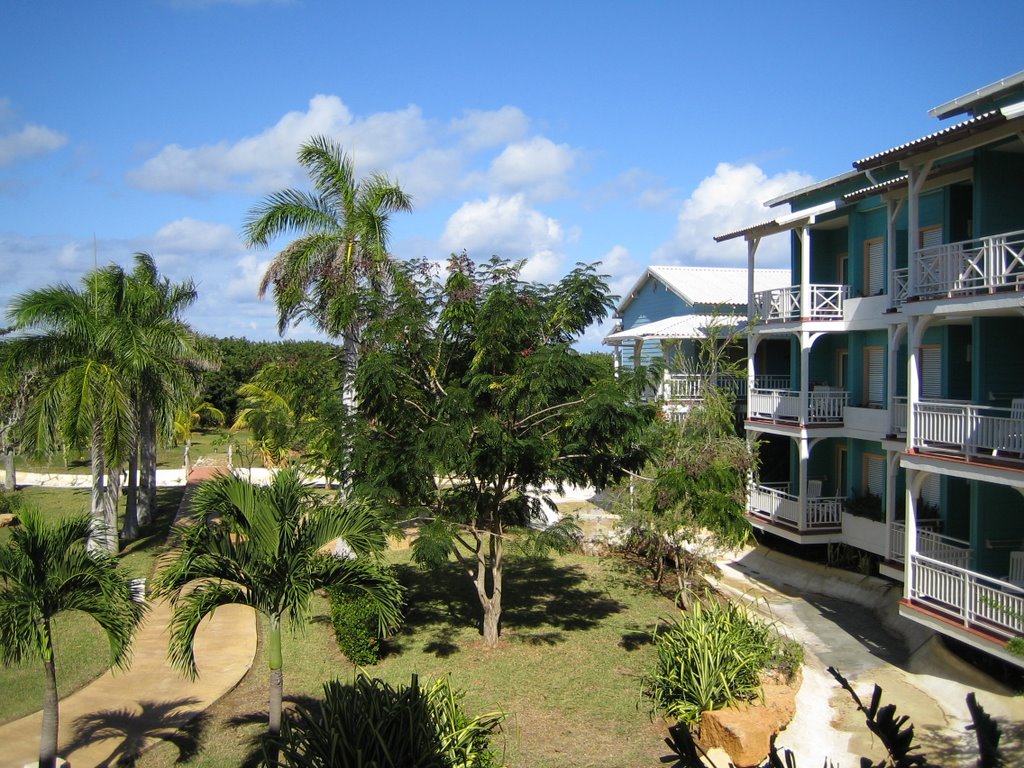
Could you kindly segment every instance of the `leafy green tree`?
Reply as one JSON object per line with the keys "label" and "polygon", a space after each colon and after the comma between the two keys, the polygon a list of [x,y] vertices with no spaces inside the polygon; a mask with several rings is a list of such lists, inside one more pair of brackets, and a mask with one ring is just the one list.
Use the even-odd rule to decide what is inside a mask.
{"label": "leafy green tree", "polygon": [[403,290],[366,330],[367,341],[357,377],[361,431],[355,444],[356,490],[371,494],[424,519],[413,550],[416,560],[429,566],[456,557],[473,583],[483,611],[482,629],[485,642],[493,645],[499,638],[506,542],[518,536],[527,536],[534,551],[567,546],[575,526],[565,523],[539,531],[529,528],[542,520],[542,502],[532,490],[568,484],[604,486],[642,465],[644,458],[638,438],[654,416],[654,407],[637,402],[642,380],[614,381],[601,362],[578,353],[570,345],[590,324],[603,318],[613,303],[603,278],[590,266],[580,265],[554,286],[521,282],[518,265],[494,259],[479,269],[466,255],[452,257],[444,283],[411,268]]}
{"label": "leafy green tree", "polygon": [[[361,590],[375,601],[382,632],[399,620],[400,588],[373,558],[387,543],[382,520],[363,503],[331,501],[304,486],[296,470],[290,468],[276,473],[269,486],[257,486],[228,474],[202,484],[194,496],[192,519],[179,529],[179,551],[155,581],[155,594],[169,597],[174,607],[169,652],[174,664],[192,677],[197,674],[194,653],[195,634],[202,619],[223,604],[240,604],[252,607],[266,621],[269,665],[269,734],[279,733],[283,690],[282,623],[286,616],[294,625],[307,618],[311,598],[316,589],[332,585]],[[343,538],[356,557],[336,556],[323,551],[338,538]]]}
{"label": "leafy green tree", "polygon": [[[137,424],[133,385],[121,367],[122,357],[113,328],[113,308],[123,274],[116,266],[86,274],[80,291],[64,283],[17,295],[8,313],[18,333],[4,343],[3,356],[6,371],[35,371],[41,383],[25,412],[22,443],[28,454],[43,454],[60,448],[89,446],[92,473],[91,514],[95,526],[89,544],[115,553],[117,549],[117,496],[121,463],[132,448]],[[114,482],[108,484],[108,471]]]}
{"label": "leafy green tree", "polygon": [[647,554],[660,584],[666,559],[671,562],[677,581],[678,599],[683,606],[689,605],[689,587],[692,578],[704,568],[699,542],[736,546],[745,541],[751,529],[746,519],[746,494],[749,474],[755,469],[756,458],[749,444],[736,433],[735,391],[718,383],[739,376],[745,362],[735,358],[736,334],[717,322],[708,329],[707,336],[698,346],[695,356],[684,363],[686,373],[703,378],[701,398],[679,422],[658,421],[645,436],[652,456],[643,470],[615,488],[612,494],[622,500],[618,506],[635,542]]}
{"label": "leafy green tree", "polygon": [[91,530],[90,517],[84,514],[47,525],[37,511],[29,509],[22,513],[22,524],[12,529],[9,540],[0,549],[0,657],[6,666],[30,659],[42,660],[46,678],[39,758],[39,765],[50,768],[55,765],[59,719],[58,695],[52,624],[54,617],[65,611],[80,611],[93,618],[109,638],[112,663],[120,667],[127,666],[132,638],[145,613],[145,604],[133,601],[129,577],[120,571],[115,560],[104,552],[88,551],[84,543]]}
{"label": "leafy green tree", "polygon": [[272,291],[278,312],[280,333],[291,323],[305,318],[333,337],[342,337],[346,375],[342,390],[343,400],[351,410],[360,331],[376,296],[390,290],[395,271],[387,248],[391,214],[411,210],[411,199],[397,184],[378,172],[358,180],[353,161],[338,144],[325,136],[315,136],[301,146],[297,158],[313,182],[314,192],[287,189],[273,194],[251,211],[242,229],[247,245],[265,247],[282,235],[299,235],[273,258],[261,283],[259,295]]}

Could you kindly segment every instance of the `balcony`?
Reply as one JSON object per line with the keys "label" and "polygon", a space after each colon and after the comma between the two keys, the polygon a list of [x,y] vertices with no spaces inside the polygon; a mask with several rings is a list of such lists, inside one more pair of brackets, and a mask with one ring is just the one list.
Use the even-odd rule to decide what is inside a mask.
{"label": "balcony", "polygon": [[792,286],[759,292],[754,295],[754,307],[755,313],[762,323],[783,322],[806,320],[842,320],[844,316],[844,303],[848,297],[849,289],[847,285],[814,284],[810,286],[810,298],[807,317],[801,314],[801,286]]}
{"label": "balcony", "polygon": [[930,400],[917,403],[914,410],[915,428],[913,448],[921,452],[944,454],[970,460],[991,460],[995,457],[1004,462],[1024,464],[1024,400],[1014,400],[1011,409],[976,405],[970,402],[949,400]]}
{"label": "balcony", "polygon": [[[971,565],[972,555],[969,542],[935,532],[924,527],[919,527],[917,533],[917,553],[942,563],[967,570]],[[888,559],[900,563],[905,563],[906,541],[906,528],[904,523],[894,522],[889,526],[889,546]],[[926,525],[925,521],[919,521],[919,525]]]}
{"label": "balcony", "polygon": [[911,559],[909,594],[912,603],[937,613],[967,628],[1005,639],[1024,635],[1024,590],[1012,584],[943,562],[923,554],[916,554]]}
{"label": "balcony", "polygon": [[892,426],[895,434],[899,436],[905,436],[907,424],[907,396],[896,396],[891,399],[890,408],[892,415]]}
{"label": "balcony", "polygon": [[782,526],[804,532],[831,532],[841,529],[842,516],[846,497],[815,497],[807,499],[805,514],[801,516],[799,497],[788,492],[789,483],[766,483],[753,485],[749,488],[749,508],[752,515],[770,524]]}
{"label": "balcony", "polygon": [[796,390],[770,389],[756,388],[750,392],[748,411],[749,418],[772,421],[789,424],[826,425],[842,425],[844,418],[844,411],[848,402],[849,392],[827,388],[816,388],[808,393],[808,413],[801,419],[800,406],[800,392]]}
{"label": "balcony", "polygon": [[712,386],[731,393],[739,400],[746,399],[747,381],[746,376],[739,376],[719,374],[712,375],[700,374],[675,374],[665,373],[662,389],[659,395],[666,403],[699,402],[704,398],[705,391]]}
{"label": "balcony", "polygon": [[[896,270],[894,274],[896,289],[895,301],[900,304],[910,299],[929,299],[973,295],[1007,291],[1024,290],[1024,231],[1016,231],[987,237],[923,248],[916,251],[910,267],[915,272],[912,276],[908,269]],[[911,277],[916,278],[916,288],[910,288]]]}

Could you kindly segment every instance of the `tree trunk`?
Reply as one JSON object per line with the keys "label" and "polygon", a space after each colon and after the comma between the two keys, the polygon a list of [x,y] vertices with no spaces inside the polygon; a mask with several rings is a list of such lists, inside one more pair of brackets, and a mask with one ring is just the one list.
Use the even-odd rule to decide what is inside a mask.
{"label": "tree trunk", "polygon": [[269,708],[268,730],[271,741],[269,765],[277,765],[278,751],[275,742],[280,732],[282,712],[283,686],[283,664],[281,642],[280,616],[269,616],[268,651],[270,673],[269,680]]}
{"label": "tree trunk", "polygon": [[156,509],[156,478],[157,426],[151,403],[144,398],[141,404],[139,417],[140,421],[139,428],[140,437],[139,450],[140,492],[138,518],[140,525],[145,525],[151,522]]}
{"label": "tree trunk", "polygon": [[[495,648],[500,637],[502,606],[503,545],[499,530],[496,534],[478,534],[476,538],[476,553],[477,561],[474,582],[483,611],[482,632],[485,645]],[[491,588],[488,594],[488,579]]]}
{"label": "tree trunk", "polygon": [[8,447],[4,453],[5,475],[5,486],[7,490],[13,491],[17,490],[17,481],[15,463],[15,457],[13,448]]}
{"label": "tree trunk", "polygon": [[39,768],[55,768],[58,738],[59,714],[58,694],[49,620],[44,618],[43,630],[45,637],[44,662],[45,682],[39,754]]}
{"label": "tree trunk", "polygon": [[93,429],[93,433],[90,450],[92,482],[90,500],[90,533],[86,548],[92,551],[99,549],[105,549],[105,540],[102,528],[104,518],[105,474],[101,426],[96,422]]}
{"label": "tree trunk", "polygon": [[190,442],[186,441],[184,445],[183,454],[183,459],[186,484],[192,467],[190,456]]}
{"label": "tree trunk", "polygon": [[122,467],[110,465],[107,469],[107,483],[103,499],[103,512],[104,546],[107,552],[111,554],[116,554],[119,548],[118,529],[117,525],[120,499]]}
{"label": "tree trunk", "polygon": [[137,446],[131,452],[128,465],[128,480],[126,496],[124,522],[121,537],[127,541],[133,541],[138,537],[139,531],[138,498],[139,500],[138,470],[139,466]]}

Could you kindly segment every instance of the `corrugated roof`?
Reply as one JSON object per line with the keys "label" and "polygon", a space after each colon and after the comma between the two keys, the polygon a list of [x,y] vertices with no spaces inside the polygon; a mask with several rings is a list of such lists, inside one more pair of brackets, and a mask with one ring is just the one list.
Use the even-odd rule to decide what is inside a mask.
{"label": "corrugated roof", "polygon": [[851,202],[878,194],[883,192],[906,184],[908,180],[909,176],[905,174],[895,178],[866,187],[847,194],[842,196],[843,202]]}
{"label": "corrugated roof", "polygon": [[975,107],[982,103],[990,103],[994,100],[1008,95],[1016,91],[1024,90],[1024,70],[996,82],[973,91],[929,110],[929,115],[941,119],[965,113],[973,113]]}
{"label": "corrugated roof", "polygon": [[780,226],[777,219],[771,219],[723,234],[714,236],[715,242],[721,242],[741,236],[754,233],[759,230],[772,229],[774,230]]}
{"label": "corrugated roof", "polygon": [[700,314],[676,316],[637,326],[627,330],[617,331],[604,338],[604,343],[610,343],[626,341],[667,339],[701,339],[706,337],[708,328],[714,324],[718,326],[739,329],[746,325],[746,317],[735,315],[714,315]]}
{"label": "corrugated roof", "polygon": [[860,170],[878,167],[902,159],[930,146],[936,146],[954,141],[972,133],[1006,119],[1001,110],[992,110],[932,133],[854,162],[854,167]]}
{"label": "corrugated roof", "polygon": [[[656,279],[690,305],[698,304],[747,306],[747,268],[729,268],[686,266],[649,266],[618,305],[615,315],[620,316],[627,306],[631,303],[647,280]],[[755,292],[790,285],[790,270],[770,269],[755,269]]]}

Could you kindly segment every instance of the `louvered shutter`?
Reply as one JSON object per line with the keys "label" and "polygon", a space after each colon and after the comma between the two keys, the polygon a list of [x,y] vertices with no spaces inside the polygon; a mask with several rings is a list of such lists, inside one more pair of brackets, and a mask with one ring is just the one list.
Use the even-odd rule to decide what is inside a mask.
{"label": "louvered shutter", "polygon": [[873,296],[883,293],[885,289],[884,256],[883,240],[874,240],[866,243],[867,282],[867,289],[868,295]]}
{"label": "louvered shutter", "polygon": [[934,399],[941,398],[941,348],[936,345],[922,346],[920,350],[921,364],[921,387],[920,398],[925,399]]}
{"label": "louvered shutter", "polygon": [[927,504],[937,508],[940,506],[941,491],[940,478],[939,474],[929,474],[927,478],[922,484],[920,498]]}
{"label": "louvered shutter", "polygon": [[920,230],[921,249],[930,248],[941,245],[943,240],[941,227],[932,227]]}
{"label": "louvered shutter", "polygon": [[884,397],[884,374],[883,351],[880,347],[867,347],[865,351],[865,359],[866,397],[869,405],[882,405]]}
{"label": "louvered shutter", "polygon": [[865,473],[865,483],[867,492],[880,497],[884,495],[885,481],[885,461],[884,457],[866,454],[864,457]]}

